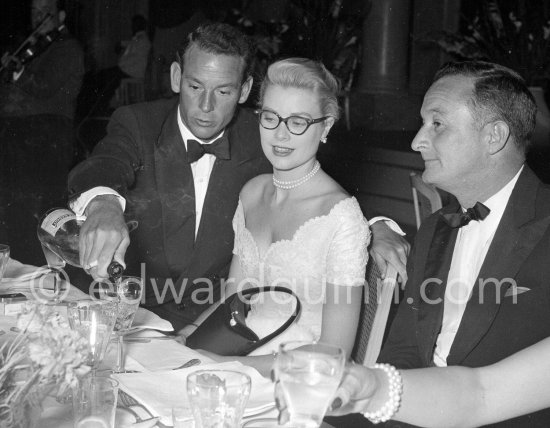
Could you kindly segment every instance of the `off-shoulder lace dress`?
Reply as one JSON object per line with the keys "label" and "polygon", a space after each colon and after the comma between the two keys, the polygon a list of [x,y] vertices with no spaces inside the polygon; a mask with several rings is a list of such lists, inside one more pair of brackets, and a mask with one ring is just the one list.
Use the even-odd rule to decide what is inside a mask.
{"label": "off-shoulder lace dress", "polygon": [[[234,254],[238,256],[244,277],[253,286],[279,285],[292,289],[300,299],[302,306],[302,313],[298,320],[285,332],[255,351],[250,355],[262,355],[276,350],[280,342],[291,340],[319,340],[321,332],[323,303],[325,295],[325,285],[328,283],[340,286],[363,286],[368,255],[367,248],[370,239],[369,226],[355,198],[349,197],[335,204],[328,214],[311,218],[301,225],[290,240],[278,240],[271,244],[264,254],[260,252],[252,235],[246,227],[244,209],[240,200],[233,221],[235,235]],[[294,299],[285,294],[263,293],[252,305],[246,320],[247,325],[262,338],[277,328],[293,313],[295,303]]]}

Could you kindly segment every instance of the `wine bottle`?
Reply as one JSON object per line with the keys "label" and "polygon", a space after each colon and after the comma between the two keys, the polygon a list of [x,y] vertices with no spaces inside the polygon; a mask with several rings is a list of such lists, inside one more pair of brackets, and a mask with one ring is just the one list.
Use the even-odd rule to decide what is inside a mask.
{"label": "wine bottle", "polygon": [[[38,225],[37,231],[37,235],[43,249],[47,262],[50,267],[63,268],[66,263],[76,267],[81,267],[79,256],[79,243],[80,229],[85,219],[79,217],[71,210],[64,208],[54,208],[45,213]],[[122,265],[116,261],[112,261],[107,270],[111,279],[115,280],[122,276],[124,269]]]}

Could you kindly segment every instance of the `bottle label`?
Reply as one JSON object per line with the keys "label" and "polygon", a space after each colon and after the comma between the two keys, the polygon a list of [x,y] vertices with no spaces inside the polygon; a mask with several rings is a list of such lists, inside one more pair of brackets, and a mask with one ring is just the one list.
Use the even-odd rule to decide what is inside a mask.
{"label": "bottle label", "polygon": [[67,209],[56,209],[47,215],[43,221],[41,227],[42,229],[51,235],[54,236],[61,227],[67,222],[72,220],[76,220],[76,215],[71,211]]}

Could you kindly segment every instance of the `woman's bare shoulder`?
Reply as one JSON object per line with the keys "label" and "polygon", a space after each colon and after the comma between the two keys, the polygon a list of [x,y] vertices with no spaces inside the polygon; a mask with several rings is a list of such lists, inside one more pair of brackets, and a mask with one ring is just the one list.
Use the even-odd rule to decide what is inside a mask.
{"label": "woman's bare shoulder", "polygon": [[323,180],[323,186],[319,190],[318,200],[319,206],[321,211],[325,213],[329,212],[332,208],[340,202],[351,197],[349,194],[342,186],[329,176],[327,175],[325,180]]}
{"label": "woman's bare shoulder", "polygon": [[272,174],[263,174],[253,178],[246,183],[243,187],[240,193],[240,198],[243,204],[246,206],[256,201],[263,195],[267,188],[272,182]]}

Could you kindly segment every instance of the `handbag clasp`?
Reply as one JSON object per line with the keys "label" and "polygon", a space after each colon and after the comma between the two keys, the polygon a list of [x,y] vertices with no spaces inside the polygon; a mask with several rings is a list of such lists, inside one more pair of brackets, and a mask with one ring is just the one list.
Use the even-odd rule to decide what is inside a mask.
{"label": "handbag clasp", "polygon": [[236,321],[235,316],[239,314],[239,311],[232,311],[231,314],[231,318],[229,322],[229,324],[233,327],[237,325],[237,319]]}

